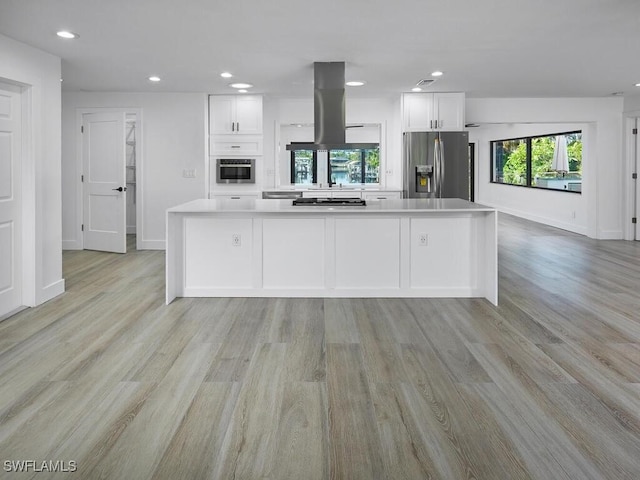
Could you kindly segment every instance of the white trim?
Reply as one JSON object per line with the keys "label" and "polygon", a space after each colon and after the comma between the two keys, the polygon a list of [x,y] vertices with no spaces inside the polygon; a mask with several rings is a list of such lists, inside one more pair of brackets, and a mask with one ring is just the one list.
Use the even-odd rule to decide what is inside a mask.
{"label": "white trim", "polygon": [[27,306],[35,306],[40,283],[36,280],[42,276],[41,267],[38,266],[38,240],[42,241],[42,236],[38,237],[37,230],[37,216],[36,199],[37,195],[36,186],[35,150],[34,127],[34,104],[40,103],[39,94],[33,91],[32,85],[23,85],[21,94],[22,110],[22,183],[21,201],[22,205],[22,283],[23,287],[22,292],[23,304]]}
{"label": "white trim", "polygon": [[636,152],[637,136],[631,133],[631,129],[640,127],[640,109],[635,111],[625,112],[624,124],[623,143],[625,162],[623,186],[624,184],[623,231],[625,240],[640,240],[636,238],[635,231],[637,227],[630,221],[635,212],[637,217],[640,213],[636,211],[636,204],[635,195],[640,195],[640,187],[637,180],[632,180],[632,175],[636,170],[636,157],[640,152]]}
{"label": "white trim", "polygon": [[82,245],[76,240],[63,240],[62,243],[62,249],[65,250],[82,250]]}
{"label": "white trim", "polygon": [[61,279],[51,284],[46,286],[39,292],[37,305],[39,305],[65,292],[65,280]]}
{"label": "white trim", "polygon": [[624,238],[623,231],[621,230],[599,230],[597,239],[600,240],[623,240]]}
{"label": "white trim", "polygon": [[166,240],[141,240],[139,236],[137,238],[137,250],[166,250]]}

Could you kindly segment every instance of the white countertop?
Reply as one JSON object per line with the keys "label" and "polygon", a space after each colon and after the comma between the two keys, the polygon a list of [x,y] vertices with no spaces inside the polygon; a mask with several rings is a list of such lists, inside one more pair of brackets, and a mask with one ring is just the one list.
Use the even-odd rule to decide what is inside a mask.
{"label": "white countertop", "polygon": [[373,213],[419,213],[454,212],[458,213],[489,212],[495,212],[494,208],[460,199],[391,199],[380,201],[367,201],[367,206],[292,206],[292,199],[278,200],[271,199],[265,200],[255,200],[251,199],[231,200],[199,199],[167,209],[168,213],[228,213],[232,212],[253,213],[356,213],[364,214]]}

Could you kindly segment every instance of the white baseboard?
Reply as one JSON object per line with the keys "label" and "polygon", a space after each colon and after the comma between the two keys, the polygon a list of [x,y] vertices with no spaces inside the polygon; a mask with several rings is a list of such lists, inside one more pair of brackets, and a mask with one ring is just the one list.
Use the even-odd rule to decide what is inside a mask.
{"label": "white baseboard", "polygon": [[62,249],[65,250],[82,250],[82,246],[81,243],[75,240],[63,240],[62,243]]}
{"label": "white baseboard", "polygon": [[602,230],[598,232],[598,239],[607,240],[620,240],[624,239],[624,235],[622,230]]}
{"label": "white baseboard", "polygon": [[165,240],[144,240],[138,239],[137,244],[137,249],[142,250],[166,250],[166,244]]}
{"label": "white baseboard", "polygon": [[48,301],[58,296],[65,292],[65,279],[61,279],[51,284],[46,286],[41,290],[37,294],[36,305],[39,305]]}

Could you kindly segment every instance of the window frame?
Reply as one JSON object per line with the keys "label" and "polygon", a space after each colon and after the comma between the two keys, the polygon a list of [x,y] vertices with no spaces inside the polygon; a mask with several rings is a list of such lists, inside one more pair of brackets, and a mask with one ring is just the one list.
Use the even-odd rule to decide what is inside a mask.
{"label": "window frame", "polygon": [[[583,135],[583,130],[573,130],[572,131],[526,136],[522,136],[504,139],[492,140],[489,142],[490,156],[489,169],[490,167],[490,183],[498,185],[502,185],[540,190],[559,192],[567,192],[575,194],[582,194],[582,190],[578,191],[565,189],[559,189],[532,185],[533,178],[532,173],[532,144],[533,139],[564,135],[578,134]],[[520,184],[500,182],[495,180],[495,169],[494,144],[500,142],[506,142],[509,141],[526,141],[526,184],[522,185]]]}

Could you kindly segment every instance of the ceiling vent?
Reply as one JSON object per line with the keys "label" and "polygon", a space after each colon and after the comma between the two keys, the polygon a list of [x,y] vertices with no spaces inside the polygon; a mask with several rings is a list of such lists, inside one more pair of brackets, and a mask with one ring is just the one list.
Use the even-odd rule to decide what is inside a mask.
{"label": "ceiling vent", "polygon": [[429,86],[436,81],[434,80],[436,79],[422,79],[415,85],[418,87],[425,87]]}

